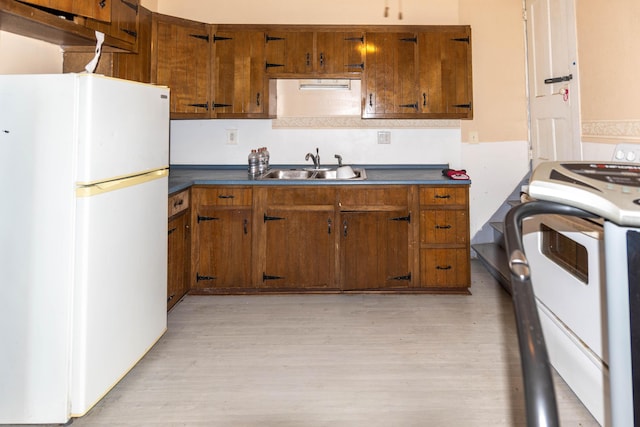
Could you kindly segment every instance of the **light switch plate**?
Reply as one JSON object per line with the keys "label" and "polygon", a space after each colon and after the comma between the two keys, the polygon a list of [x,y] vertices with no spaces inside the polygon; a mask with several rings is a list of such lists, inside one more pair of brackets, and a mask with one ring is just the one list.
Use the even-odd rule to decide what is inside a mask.
{"label": "light switch plate", "polygon": [[377,140],[378,144],[390,144],[391,142],[391,132],[389,131],[378,131],[377,136]]}
{"label": "light switch plate", "polygon": [[226,144],[231,145],[237,145],[238,143],[238,130],[236,129],[227,129],[227,137]]}

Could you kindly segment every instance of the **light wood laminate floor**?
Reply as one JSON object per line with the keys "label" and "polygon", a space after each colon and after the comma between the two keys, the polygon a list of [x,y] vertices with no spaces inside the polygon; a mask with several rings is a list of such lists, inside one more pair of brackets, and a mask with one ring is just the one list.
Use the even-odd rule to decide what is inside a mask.
{"label": "light wood laminate floor", "polygon": [[[86,415],[73,421],[73,426],[401,426],[517,426],[525,425],[522,382],[513,314],[510,298],[478,262],[473,261],[471,296],[406,295],[296,295],[258,296],[188,296],[168,314],[169,330],[158,343],[126,377]],[[596,422],[557,375],[556,387],[563,426],[597,426]]]}

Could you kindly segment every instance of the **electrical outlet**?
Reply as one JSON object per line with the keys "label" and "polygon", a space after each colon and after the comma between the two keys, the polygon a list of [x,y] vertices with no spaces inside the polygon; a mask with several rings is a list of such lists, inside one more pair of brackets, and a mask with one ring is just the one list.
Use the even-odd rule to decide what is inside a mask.
{"label": "electrical outlet", "polygon": [[391,135],[390,131],[378,131],[377,136],[377,140],[378,144],[390,144],[391,142]]}
{"label": "electrical outlet", "polygon": [[226,144],[231,145],[237,145],[238,143],[238,130],[236,129],[227,129],[227,139]]}
{"label": "electrical outlet", "polygon": [[469,142],[473,144],[475,144],[479,143],[479,136],[478,131],[469,131]]}

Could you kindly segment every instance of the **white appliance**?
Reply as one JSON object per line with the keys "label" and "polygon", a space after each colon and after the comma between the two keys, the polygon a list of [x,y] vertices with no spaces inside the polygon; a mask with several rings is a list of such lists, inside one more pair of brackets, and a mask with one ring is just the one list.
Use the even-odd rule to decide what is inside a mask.
{"label": "white appliance", "polygon": [[[611,425],[618,427],[640,425],[640,184],[640,166],[621,163],[575,162],[549,162],[539,165],[533,173],[529,185],[529,193],[533,198],[578,208],[602,217],[604,221],[605,288],[607,332],[606,336],[609,365],[609,379],[611,410]],[[532,266],[532,279],[536,268]]]}
{"label": "white appliance", "polygon": [[145,355],[166,330],[166,289],[167,243],[166,236],[169,116],[169,89],[90,74],[60,74],[56,75],[0,75],[0,192],[3,200],[0,227],[0,280],[1,286],[0,339],[0,423],[66,423],[71,417],[82,416],[98,401]]}
{"label": "white appliance", "polygon": [[610,410],[608,382],[608,358],[606,344],[606,311],[603,225],[600,221],[557,215],[536,215],[523,221],[522,229],[524,249],[531,268],[531,281],[535,294],[540,319],[551,364],[601,425],[609,426],[608,417]]}

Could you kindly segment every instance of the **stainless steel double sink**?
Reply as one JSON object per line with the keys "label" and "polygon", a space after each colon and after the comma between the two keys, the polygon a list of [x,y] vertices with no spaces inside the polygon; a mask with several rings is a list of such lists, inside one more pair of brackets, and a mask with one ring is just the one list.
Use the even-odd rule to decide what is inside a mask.
{"label": "stainless steel double sink", "polygon": [[324,168],[316,169],[271,169],[256,178],[260,180],[366,180],[366,173],[365,169],[359,168],[352,168],[355,176],[350,178],[338,178],[336,169],[328,169]]}

